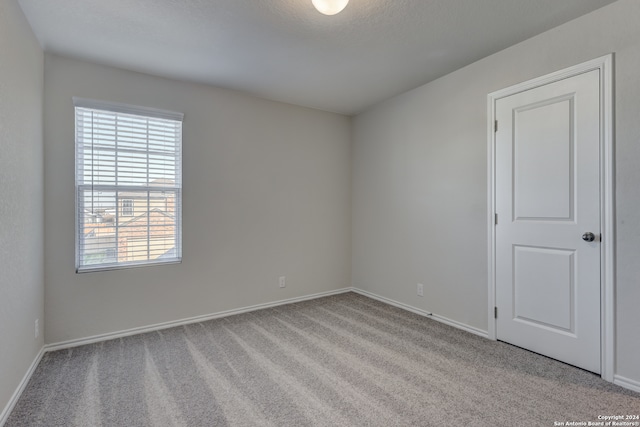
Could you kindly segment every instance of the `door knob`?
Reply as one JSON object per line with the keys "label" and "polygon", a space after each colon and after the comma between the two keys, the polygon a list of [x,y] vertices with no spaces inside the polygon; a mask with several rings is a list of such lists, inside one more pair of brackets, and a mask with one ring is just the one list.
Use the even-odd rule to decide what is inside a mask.
{"label": "door knob", "polygon": [[595,236],[594,233],[590,232],[585,232],[582,236],[583,241],[592,242],[595,240]]}

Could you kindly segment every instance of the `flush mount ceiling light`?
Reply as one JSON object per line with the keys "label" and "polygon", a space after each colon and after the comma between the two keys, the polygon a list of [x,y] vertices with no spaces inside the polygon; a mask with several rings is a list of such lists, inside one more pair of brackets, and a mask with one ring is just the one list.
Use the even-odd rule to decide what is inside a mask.
{"label": "flush mount ceiling light", "polygon": [[334,15],[342,11],[348,4],[349,0],[312,0],[313,5],[317,10],[323,14],[328,15]]}

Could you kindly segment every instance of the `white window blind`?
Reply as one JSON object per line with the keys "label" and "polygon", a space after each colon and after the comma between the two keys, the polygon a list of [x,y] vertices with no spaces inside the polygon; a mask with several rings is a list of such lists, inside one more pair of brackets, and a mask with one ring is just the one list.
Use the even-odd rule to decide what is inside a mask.
{"label": "white window blind", "polygon": [[74,98],[75,112],[76,158],[76,272],[102,270],[152,264],[181,262],[182,249],[181,220],[182,178],[181,160],[182,144],[182,114],[153,109]]}

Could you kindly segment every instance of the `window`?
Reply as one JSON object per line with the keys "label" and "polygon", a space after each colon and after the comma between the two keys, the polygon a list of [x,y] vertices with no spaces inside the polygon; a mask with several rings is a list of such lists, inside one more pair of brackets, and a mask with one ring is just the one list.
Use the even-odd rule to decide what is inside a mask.
{"label": "window", "polygon": [[182,177],[181,163],[183,114],[152,109],[74,98],[75,111],[76,161],[76,272],[82,272],[153,264],[181,262],[182,249],[181,221]]}
{"label": "window", "polygon": [[122,204],[121,202],[122,210],[122,216],[133,216],[134,208],[133,210],[133,205],[134,201],[131,199],[122,199]]}

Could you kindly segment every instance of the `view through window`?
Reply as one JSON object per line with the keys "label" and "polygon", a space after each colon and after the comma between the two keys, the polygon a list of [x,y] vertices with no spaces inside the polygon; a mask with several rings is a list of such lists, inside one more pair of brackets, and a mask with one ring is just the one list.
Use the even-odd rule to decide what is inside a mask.
{"label": "view through window", "polygon": [[115,268],[160,263],[177,262],[181,261],[181,189],[182,114],[97,101],[74,99],[76,116],[76,270],[81,271]]}

